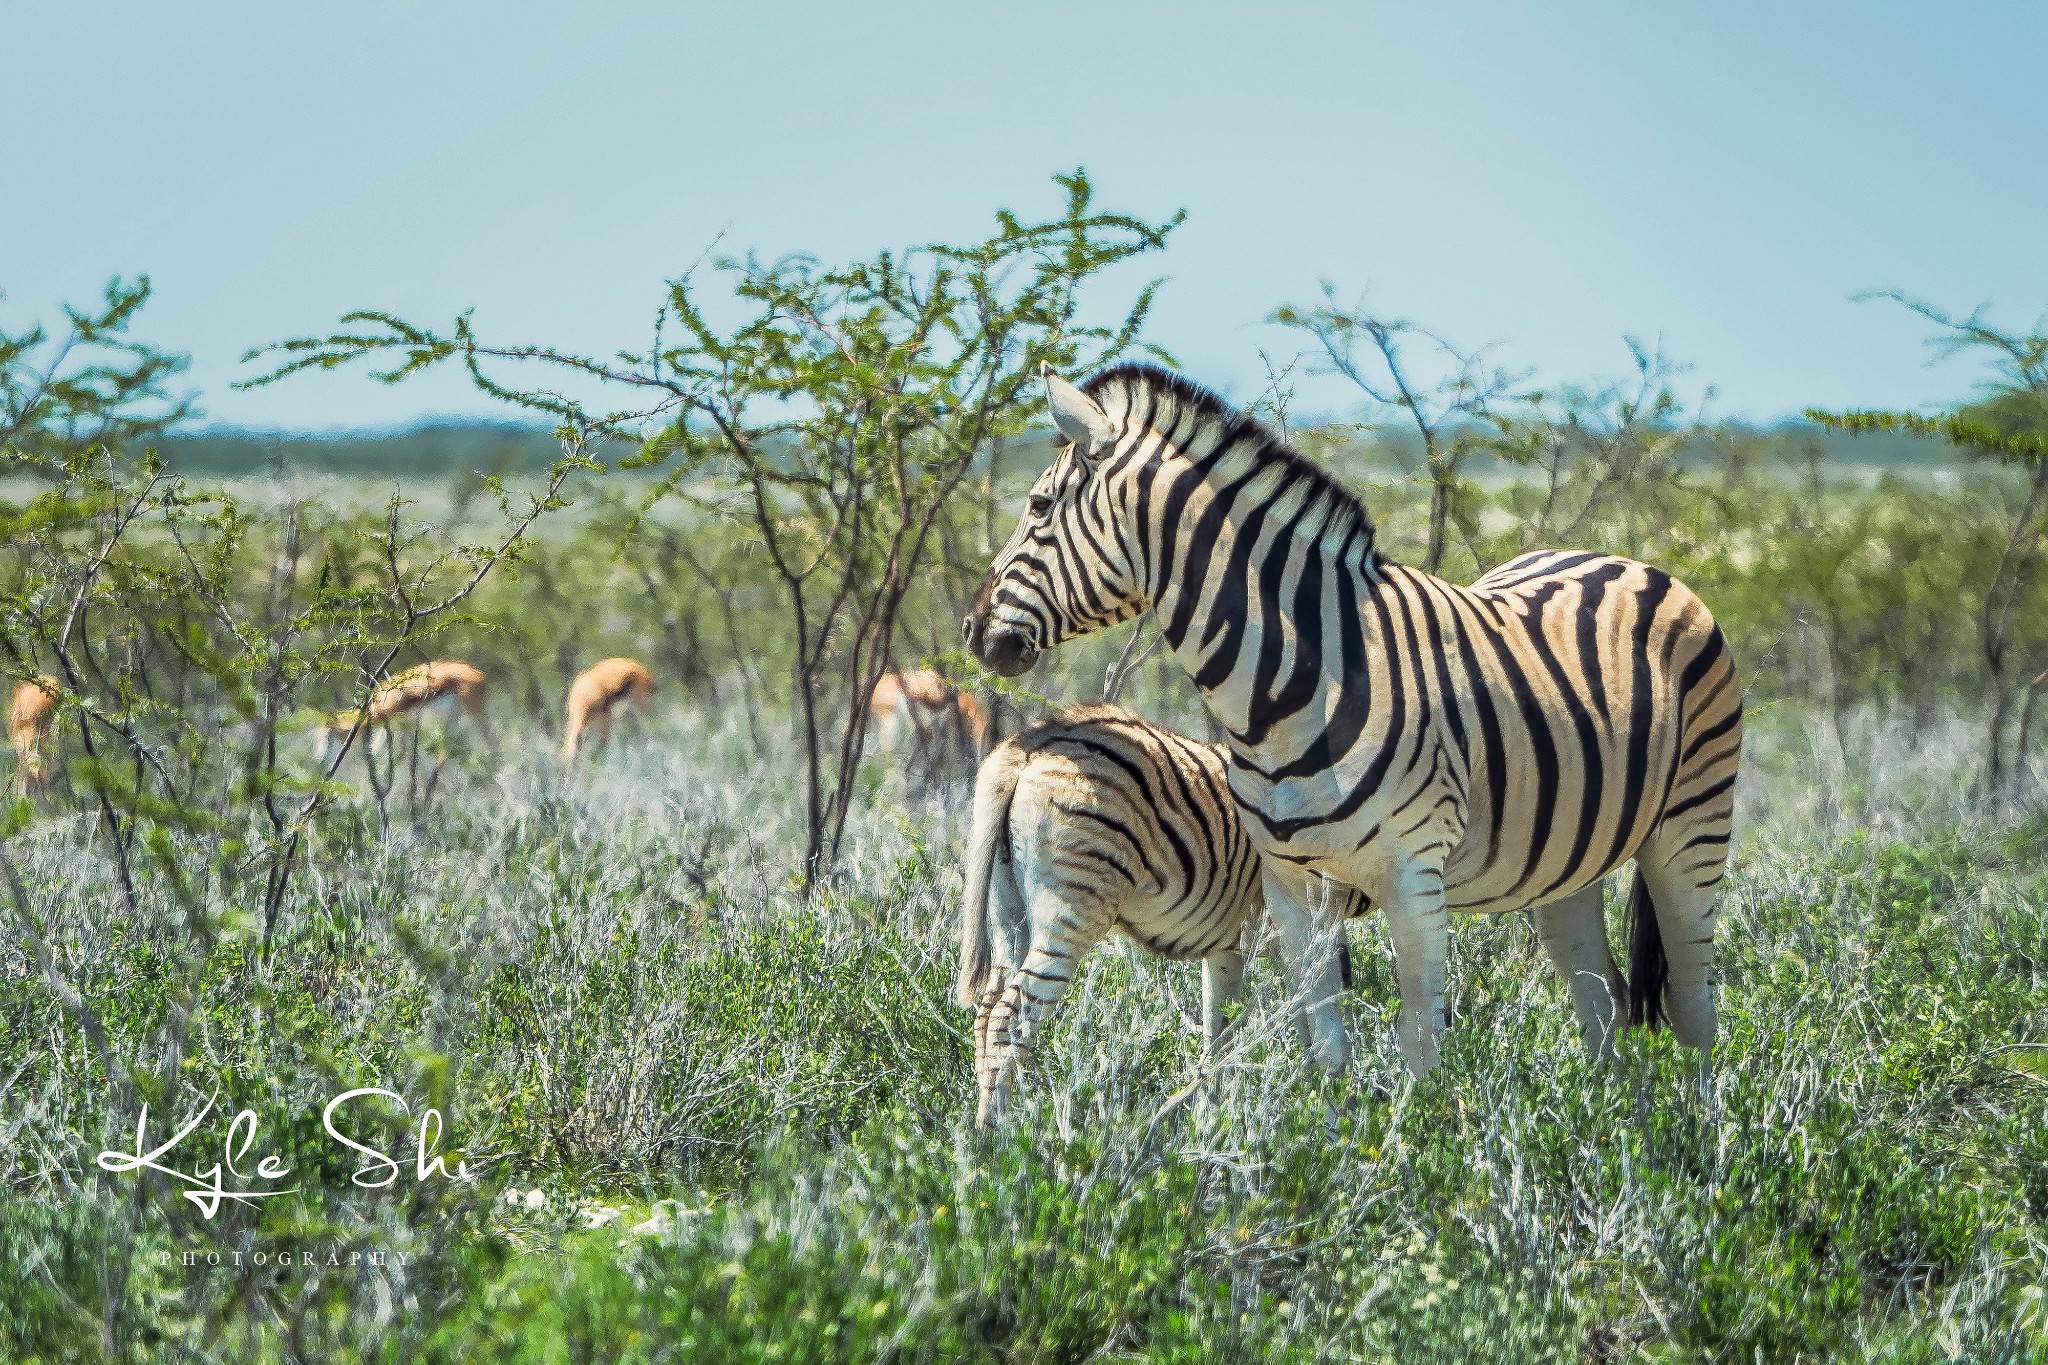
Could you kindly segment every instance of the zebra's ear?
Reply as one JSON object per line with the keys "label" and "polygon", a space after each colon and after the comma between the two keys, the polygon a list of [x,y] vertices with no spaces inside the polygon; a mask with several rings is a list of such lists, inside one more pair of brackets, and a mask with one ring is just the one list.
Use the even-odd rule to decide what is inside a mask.
{"label": "zebra's ear", "polygon": [[1046,386],[1049,408],[1056,428],[1061,436],[1074,444],[1078,455],[1085,459],[1109,448],[1115,437],[1115,426],[1101,408],[1079,389],[1055,373],[1048,363],[1040,370]]}

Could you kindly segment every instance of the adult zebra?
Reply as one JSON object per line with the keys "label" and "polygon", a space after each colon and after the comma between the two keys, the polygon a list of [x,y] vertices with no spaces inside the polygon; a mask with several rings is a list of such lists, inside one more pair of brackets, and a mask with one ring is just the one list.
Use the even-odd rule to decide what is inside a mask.
{"label": "adult zebra", "polygon": [[[1606,1051],[1622,1018],[1655,1026],[1664,1008],[1680,1041],[1707,1050],[1714,1040],[1712,928],[1730,840],[1741,722],[1741,693],[1724,639],[1703,603],[1664,571],[1610,555],[1548,551],[1521,556],[1463,588],[1385,559],[1365,508],[1337,482],[1210,392],[1154,366],[1118,365],[1077,388],[1046,371],[1052,417],[1067,445],[1033,487],[1025,514],[985,580],[962,632],[988,667],[1015,676],[1058,643],[1153,609],[1167,641],[1230,739],[1230,787],[1263,858],[1265,897],[1295,989],[1308,1000],[1312,1056],[1330,1071],[1347,1067],[1351,1048],[1334,1010],[1333,960],[1311,950],[1318,933],[1302,874],[1322,873],[1384,910],[1397,959],[1400,1049],[1413,1075],[1434,1067],[1442,1025],[1449,910],[1495,913],[1532,907],[1541,945],[1565,979],[1592,1049]],[[1601,905],[1601,878],[1633,856],[1638,867],[1631,908],[1631,990],[1609,951]]]}

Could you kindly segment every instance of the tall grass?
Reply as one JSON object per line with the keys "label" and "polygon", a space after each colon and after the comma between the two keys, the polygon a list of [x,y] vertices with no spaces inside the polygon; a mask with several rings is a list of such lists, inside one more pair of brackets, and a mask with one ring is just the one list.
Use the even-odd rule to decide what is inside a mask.
{"label": "tall grass", "polygon": [[[178,996],[181,914],[154,892],[124,918],[80,819],[52,818],[13,843],[48,934],[117,1054],[149,1048],[167,1010],[197,1011],[180,1115],[214,1091],[262,1119],[249,1159],[276,1150],[305,1194],[195,1220],[166,1185],[99,1171],[92,1155],[134,1136],[94,1047],[15,942],[0,945],[0,1358],[193,1360],[1082,1360],[1673,1359],[2022,1360],[2048,1357],[2048,825],[1978,830],[1963,823],[1971,734],[1959,720],[1919,733],[1860,715],[1849,747],[1782,707],[1754,725],[1743,842],[1721,921],[1722,1040],[1710,1075],[1666,1037],[1630,1037],[1619,1060],[1595,1064],[1521,916],[1458,925],[1445,1065],[1419,1085],[1399,1070],[1389,949],[1376,921],[1353,926],[1359,984],[1343,1006],[1359,1059],[1344,1079],[1315,1074],[1294,1044],[1276,965],[1255,965],[1239,1029],[1194,1104],[1169,1103],[1199,1069],[1197,974],[1120,946],[1099,950],[1050,1029],[1005,1132],[973,1132],[967,1019],[947,1002],[965,817],[963,782],[924,783],[873,760],[843,873],[810,904],[799,897],[791,765],[761,760],[732,710],[671,712],[576,775],[560,772],[545,738],[508,732],[462,756],[425,810],[394,809],[389,833],[358,803],[327,826],[268,960],[242,945],[219,954],[189,1001]],[[387,1086],[411,1102],[383,1144],[406,1168],[388,1191],[351,1187],[358,1160],[320,1132],[321,1106],[354,1086]],[[413,1182],[412,1122],[432,1103],[483,1180]],[[109,1267],[127,1268],[119,1321],[109,1323]]]}

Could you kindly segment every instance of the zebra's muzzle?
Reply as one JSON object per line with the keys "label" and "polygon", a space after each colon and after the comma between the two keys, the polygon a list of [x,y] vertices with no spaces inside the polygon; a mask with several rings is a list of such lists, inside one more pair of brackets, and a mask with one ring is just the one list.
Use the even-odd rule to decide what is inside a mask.
{"label": "zebra's muzzle", "polygon": [[962,624],[962,639],[983,665],[1000,676],[1013,677],[1028,671],[1036,662],[1038,650],[1024,631],[999,621],[991,622],[980,613],[967,615]]}

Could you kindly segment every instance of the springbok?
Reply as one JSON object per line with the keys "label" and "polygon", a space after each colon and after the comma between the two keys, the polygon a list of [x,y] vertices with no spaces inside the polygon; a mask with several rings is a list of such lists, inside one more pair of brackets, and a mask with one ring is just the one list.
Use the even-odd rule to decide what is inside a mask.
{"label": "springbok", "polygon": [[458,706],[470,719],[482,719],[484,674],[472,665],[456,660],[434,660],[396,673],[375,691],[366,707],[338,712],[324,726],[329,743],[338,742],[359,726],[372,733],[384,729],[398,717],[418,711],[444,711]]}
{"label": "springbok", "polygon": [[575,762],[586,730],[595,727],[596,747],[601,749],[608,743],[614,709],[627,702],[643,717],[650,711],[655,686],[652,674],[644,665],[630,658],[616,657],[602,660],[579,674],[572,684],[567,697],[567,723],[561,756],[565,765]]}
{"label": "springbok", "polygon": [[14,693],[9,714],[9,734],[18,757],[17,776],[23,793],[34,793],[47,784],[49,775],[44,763],[45,749],[53,733],[58,694],[61,684],[51,675],[39,675],[36,679],[20,683]]}
{"label": "springbok", "polygon": [[956,687],[934,670],[919,668],[883,672],[870,697],[870,715],[881,751],[895,752],[908,738],[914,754],[924,755],[944,751],[943,746],[955,735],[966,741],[977,759],[986,751],[990,727],[981,706],[970,692]]}

